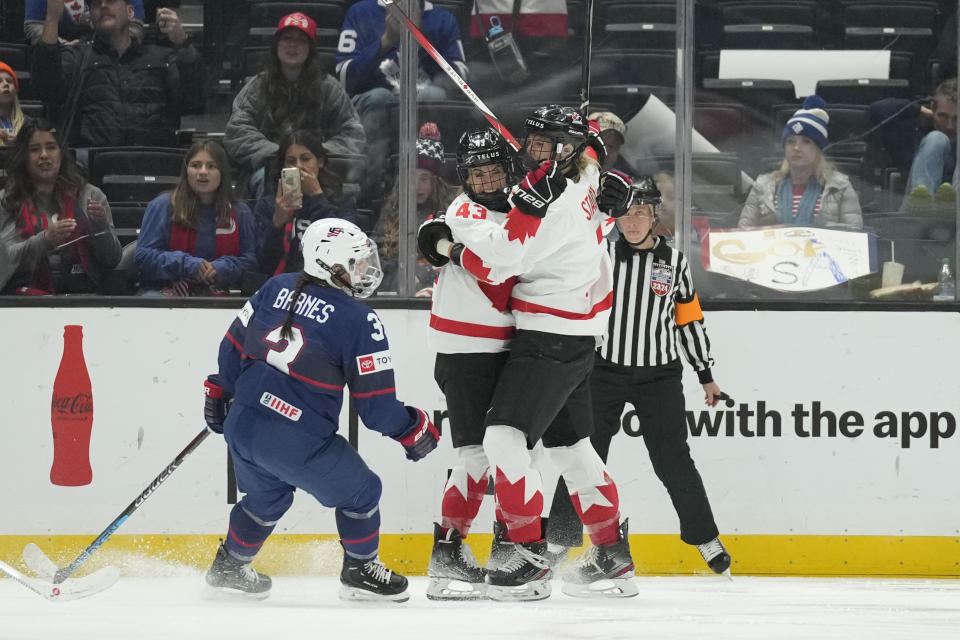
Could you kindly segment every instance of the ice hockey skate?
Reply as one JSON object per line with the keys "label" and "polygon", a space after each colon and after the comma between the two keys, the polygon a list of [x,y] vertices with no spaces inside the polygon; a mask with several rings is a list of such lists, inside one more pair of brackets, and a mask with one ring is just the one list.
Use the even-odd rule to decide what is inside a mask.
{"label": "ice hockey skate", "polygon": [[629,548],[628,531],[628,520],[623,520],[618,529],[618,542],[605,545],[592,545],[563,575],[564,580],[562,588],[563,593],[575,597],[589,598],[610,597],[632,597],[639,593],[633,579],[635,568]]}
{"label": "ice hockey skate", "polygon": [[491,550],[487,565],[487,572],[491,571],[497,568],[511,555],[513,544],[509,540],[507,529],[505,524],[499,521],[495,520],[493,524],[493,538],[491,546]]}
{"label": "ice hockey skate", "polygon": [[487,585],[487,595],[490,599],[500,601],[525,601],[546,599],[550,596],[552,571],[543,555],[546,548],[546,542],[541,540],[536,542],[518,543],[512,544],[511,552],[496,569],[488,570],[486,579]]}
{"label": "ice hockey skate", "polygon": [[263,599],[269,596],[273,581],[267,576],[256,571],[251,567],[249,562],[244,562],[231,556],[221,540],[216,556],[212,565],[205,576],[205,582],[211,590],[207,593],[212,596],[227,595],[235,595],[255,599]]}
{"label": "ice hockey skate", "polygon": [[426,594],[429,600],[473,600],[486,598],[485,570],[478,565],[469,546],[464,543],[459,531],[451,527],[444,536],[441,525],[434,523],[434,544],[428,571],[429,582]]}
{"label": "ice hockey skate", "polygon": [[709,542],[696,546],[704,560],[713,572],[719,574],[726,576],[728,579],[732,579],[730,572],[731,561],[731,557],[722,543],[719,538],[715,538]]}
{"label": "ice hockey skate", "polygon": [[408,582],[405,577],[388,569],[378,558],[367,560],[354,559],[345,554],[340,579],[342,584],[339,594],[340,599],[351,601],[381,601],[404,602],[410,598],[407,590]]}

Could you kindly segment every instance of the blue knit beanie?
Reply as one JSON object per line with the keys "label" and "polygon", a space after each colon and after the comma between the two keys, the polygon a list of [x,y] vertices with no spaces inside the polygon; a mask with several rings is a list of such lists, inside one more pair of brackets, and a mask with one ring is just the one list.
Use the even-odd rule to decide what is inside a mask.
{"label": "blue knit beanie", "polygon": [[826,111],[826,103],[822,98],[814,94],[809,96],[804,100],[802,108],[796,112],[787,122],[782,134],[781,143],[790,135],[801,135],[810,138],[822,151],[828,143],[828,132],[829,116]]}

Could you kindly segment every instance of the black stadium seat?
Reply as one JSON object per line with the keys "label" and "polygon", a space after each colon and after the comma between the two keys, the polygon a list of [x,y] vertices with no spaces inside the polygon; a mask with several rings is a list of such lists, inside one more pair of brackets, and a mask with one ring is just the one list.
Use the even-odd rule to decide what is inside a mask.
{"label": "black stadium seat", "polygon": [[768,115],[773,105],[796,102],[798,109],[801,101],[796,98],[796,92],[792,81],[786,80],[756,79],[727,79],[705,78],[703,82],[703,91],[704,97],[711,96],[715,102],[721,99],[732,100],[753,108]]}
{"label": "black stadium seat", "polygon": [[676,55],[674,51],[656,50],[632,50],[617,49],[593,51],[591,67],[591,82],[598,85],[609,84],[632,84],[650,86],[675,87],[676,79]]}
{"label": "black stadium seat", "polygon": [[725,48],[796,49],[816,48],[819,44],[817,27],[817,3],[812,0],[771,1],[763,0],[745,0],[732,2],[721,2],[720,9],[723,32],[723,43]]}
{"label": "black stadium seat", "polygon": [[839,103],[855,105],[868,105],[880,99],[889,97],[900,98],[909,98],[911,94],[910,81],[902,79],[841,79],[839,80],[820,80],[816,86],[816,93],[826,101],[828,105],[835,103]]}
{"label": "black stadium seat", "polygon": [[600,4],[595,19],[595,37],[598,47],[607,48],[636,49],[652,49],[671,48],[675,47],[676,23],[676,7],[674,2],[649,2],[641,0],[614,0]]}
{"label": "black stadium seat", "polygon": [[286,15],[296,12],[301,12],[311,17],[317,24],[317,44],[321,46],[337,46],[340,30],[345,16],[346,4],[339,2],[256,2],[250,4],[249,15],[249,35],[251,40],[271,38],[275,34],[278,23]]}
{"label": "black stadium seat", "polygon": [[109,147],[107,148],[91,148],[89,159],[90,182],[103,190],[110,202],[132,202],[147,203],[162,192],[173,188],[179,178],[184,160],[184,150],[169,148],[129,147]]}

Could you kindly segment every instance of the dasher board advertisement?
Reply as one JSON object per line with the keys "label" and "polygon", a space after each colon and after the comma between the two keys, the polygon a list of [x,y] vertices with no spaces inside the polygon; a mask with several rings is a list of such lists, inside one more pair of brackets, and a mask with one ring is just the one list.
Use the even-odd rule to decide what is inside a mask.
{"label": "dasher board advertisement", "polygon": [[[733,407],[705,408],[698,379],[686,366],[685,385],[690,447],[724,535],[752,534],[923,536],[958,536],[960,493],[957,489],[958,434],[955,353],[960,353],[960,317],[950,312],[724,312],[706,313],[706,324],[716,358],[715,379],[734,400]],[[0,375],[5,461],[0,467],[0,483],[9,489],[3,499],[0,535],[97,534],[203,426],[203,379],[216,369],[217,347],[235,313],[227,310],[147,309],[6,309],[2,310],[4,326],[19,328],[0,335],[0,348],[6,357]],[[444,414],[444,400],[433,380],[433,353],[427,349],[428,310],[381,310],[401,401],[427,409],[445,432],[438,450],[416,464],[405,459],[402,446],[359,425],[357,444],[368,465],[383,479],[382,532],[428,534],[439,515],[442,488],[454,458]],[[226,446],[219,435],[208,439],[124,526],[124,534],[221,534],[231,505]],[[81,326],[93,410],[89,446],[90,484],[63,487],[50,481],[55,451],[51,404],[64,349],[64,326]],[[665,491],[652,471],[640,436],[643,426],[627,407],[623,430],[612,443],[609,468],[620,489],[622,515],[631,518],[631,534],[677,534],[677,518]],[[299,491],[293,507],[280,523],[277,533],[335,533],[333,514]],[[491,523],[494,515],[487,499],[477,522]],[[341,434],[348,434],[350,418],[346,402],[341,417]]]}

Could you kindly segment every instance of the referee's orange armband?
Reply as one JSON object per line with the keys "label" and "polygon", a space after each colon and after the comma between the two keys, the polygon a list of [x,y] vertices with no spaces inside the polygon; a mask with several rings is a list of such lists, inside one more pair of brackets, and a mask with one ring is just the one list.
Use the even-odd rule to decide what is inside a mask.
{"label": "referee's orange armband", "polygon": [[691,301],[683,303],[678,302],[675,306],[675,321],[677,326],[683,326],[695,321],[702,321],[704,317],[700,305],[696,292]]}

